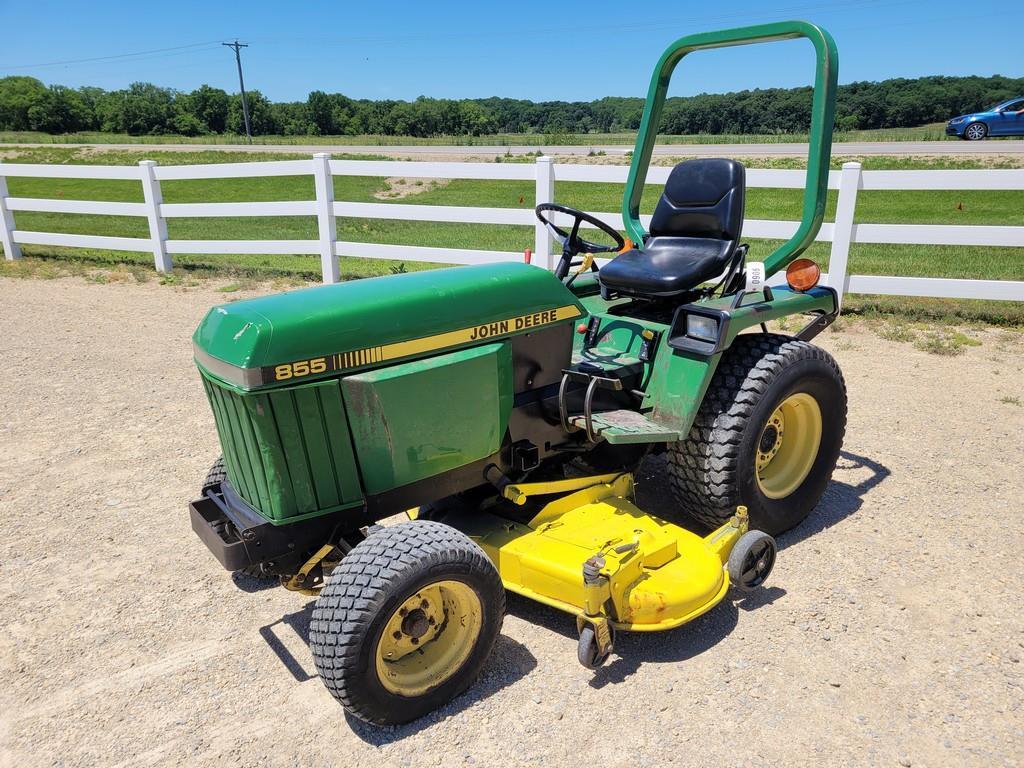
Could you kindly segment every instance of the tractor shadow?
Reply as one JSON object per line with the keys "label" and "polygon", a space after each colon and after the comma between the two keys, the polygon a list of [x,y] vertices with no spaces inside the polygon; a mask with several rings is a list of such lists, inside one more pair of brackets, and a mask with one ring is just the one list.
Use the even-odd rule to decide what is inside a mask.
{"label": "tractor shadow", "polygon": [[380,746],[400,741],[410,736],[429,730],[434,727],[450,728],[449,718],[477,704],[527,676],[537,665],[537,660],[526,646],[500,633],[480,675],[467,691],[436,710],[410,723],[398,726],[380,726],[368,725],[346,712],[345,717],[353,733],[365,743]]}
{"label": "tractor shadow", "polygon": [[863,506],[863,497],[891,475],[891,470],[874,460],[842,450],[836,468],[845,474],[850,473],[865,477],[856,484],[832,480],[827,487],[818,505],[807,519],[797,527],[781,535],[778,539],[779,550],[783,550],[836,525],[855,513]]}
{"label": "tractor shadow", "polygon": [[[379,746],[398,741],[427,729],[468,708],[513,684],[530,673],[537,665],[537,660],[525,646],[502,633],[497,639],[494,647],[479,677],[467,691],[433,712],[407,725],[386,727],[369,725],[345,712],[344,715],[353,733],[366,743]],[[283,639],[291,632],[308,648],[311,617],[316,601],[310,601],[299,611],[284,615],[278,620],[259,629],[259,633],[267,645],[297,682],[302,683],[317,678],[317,673],[311,658],[307,655],[301,660],[289,649]]]}
{"label": "tractor shadow", "polygon": [[270,589],[278,588],[280,584],[277,578],[261,578],[247,575],[239,572],[231,573],[231,578],[236,588],[245,593],[255,593]]}
{"label": "tractor shadow", "polygon": [[287,646],[282,638],[288,630],[300,639],[303,645],[308,648],[309,644],[309,629],[312,612],[316,601],[309,601],[302,610],[286,614],[276,621],[259,628],[259,634],[267,645],[297,682],[303,682],[314,679],[317,675],[311,658],[301,662]]}
{"label": "tractor shadow", "polygon": [[[615,651],[607,664],[596,670],[588,684],[596,689],[623,682],[645,664],[676,663],[684,662],[708,651],[731,634],[739,623],[740,611],[752,611],[775,602],[787,594],[785,590],[778,587],[767,587],[748,594],[732,590],[720,604],[704,615],[676,629],[649,633],[617,633],[615,640]],[[574,618],[557,610],[520,596],[509,593],[507,597],[507,613],[562,636],[572,643],[566,650],[571,654],[575,649],[577,632]]]}
{"label": "tractor shadow", "polygon": [[[846,451],[841,451],[836,469],[844,474],[868,475],[856,483],[831,480],[818,505],[803,523],[778,537],[779,550],[785,549],[837,524],[858,511],[863,506],[863,497],[891,475],[891,470],[874,460]],[[669,483],[665,456],[649,456],[637,473],[637,503],[641,509],[704,535],[710,531],[706,527],[680,515]]]}

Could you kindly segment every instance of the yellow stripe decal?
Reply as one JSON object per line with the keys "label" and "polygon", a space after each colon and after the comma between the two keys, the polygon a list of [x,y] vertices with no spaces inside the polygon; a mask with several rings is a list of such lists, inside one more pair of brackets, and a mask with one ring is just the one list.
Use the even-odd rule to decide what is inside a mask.
{"label": "yellow stripe decal", "polygon": [[[581,311],[574,305],[569,305],[487,323],[427,337],[333,354],[329,356],[261,368],[264,382],[300,379],[325,372],[344,370],[474,343],[501,338],[517,333],[547,326],[581,316]],[[333,365],[333,369],[327,366],[328,359]]]}
{"label": "yellow stripe decal", "polygon": [[577,317],[581,314],[576,306],[570,305],[471,327],[432,336],[386,345],[379,347],[382,361],[410,356],[476,341],[483,341],[491,337],[498,337],[531,328],[544,326],[560,321]]}

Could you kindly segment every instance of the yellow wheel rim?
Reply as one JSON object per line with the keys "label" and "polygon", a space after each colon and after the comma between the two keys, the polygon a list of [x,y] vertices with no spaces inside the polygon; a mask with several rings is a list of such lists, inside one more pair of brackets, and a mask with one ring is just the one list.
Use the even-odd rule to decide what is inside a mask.
{"label": "yellow wheel rim", "polygon": [[778,499],[789,496],[803,483],[812,468],[820,446],[822,431],[822,421],[821,410],[815,398],[805,393],[796,393],[784,399],[768,419],[759,438],[756,456],[756,471],[758,484],[763,494],[769,498]]}
{"label": "yellow wheel rim", "polygon": [[469,656],[482,628],[482,609],[480,600],[475,591],[464,582],[444,580],[426,586],[405,600],[389,619],[378,643],[376,654],[376,669],[379,680],[385,689],[400,696],[413,697],[421,695],[443,683],[458,671]]}

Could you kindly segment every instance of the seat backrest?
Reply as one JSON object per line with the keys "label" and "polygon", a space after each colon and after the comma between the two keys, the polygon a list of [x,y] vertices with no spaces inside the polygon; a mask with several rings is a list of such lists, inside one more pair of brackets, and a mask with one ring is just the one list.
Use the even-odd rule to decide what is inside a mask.
{"label": "seat backrest", "polygon": [[731,159],[710,158],[688,160],[676,165],[670,174],[663,193],[656,207],[650,226],[650,235],[655,236],[688,237],[738,241],[741,235],[745,197],[745,167],[740,163]]}

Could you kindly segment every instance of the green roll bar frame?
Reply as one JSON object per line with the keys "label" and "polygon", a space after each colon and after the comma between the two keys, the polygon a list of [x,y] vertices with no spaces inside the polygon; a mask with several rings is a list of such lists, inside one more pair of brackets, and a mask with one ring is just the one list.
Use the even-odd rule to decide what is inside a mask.
{"label": "green roll bar frame", "polygon": [[681,59],[693,51],[802,38],[810,40],[816,52],[816,68],[810,131],[808,161],[802,218],[797,233],[764,260],[766,275],[770,275],[784,268],[812,243],[820,228],[825,213],[838,73],[838,52],[834,41],[828,31],[804,21],[786,21],[685,36],[672,43],[662,55],[651,79],[624,194],[622,211],[625,230],[634,243],[642,243],[647,235],[639,219],[639,207],[660,119],[672,73]]}

